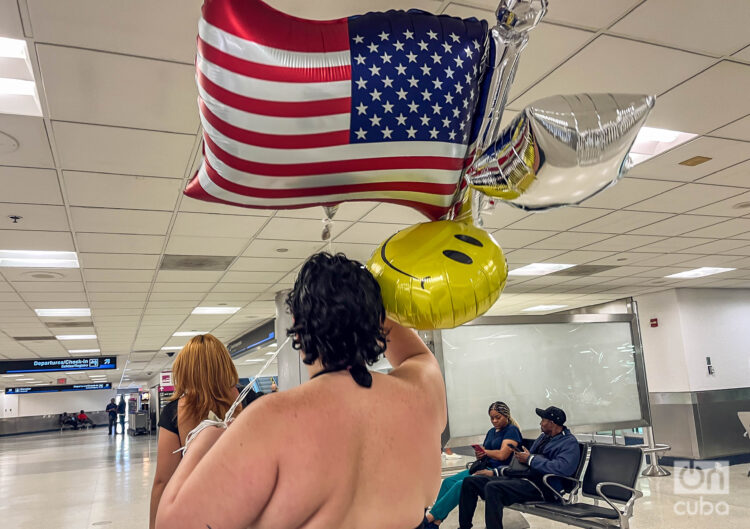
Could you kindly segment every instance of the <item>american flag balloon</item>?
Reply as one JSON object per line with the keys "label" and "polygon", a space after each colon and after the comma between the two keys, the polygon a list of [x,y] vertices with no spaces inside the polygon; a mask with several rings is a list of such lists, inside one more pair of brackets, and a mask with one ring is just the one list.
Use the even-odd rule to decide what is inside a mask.
{"label": "american flag balloon", "polygon": [[200,20],[196,71],[205,153],[201,167],[184,192],[192,198],[252,208],[276,209],[334,205],[346,201],[361,200],[390,202],[410,206],[435,220],[449,212],[461,185],[461,177],[474,135],[472,125],[477,107],[486,49],[491,46],[486,21],[428,14],[420,11],[373,13],[328,21],[314,21],[288,16],[257,0],[206,0]]}

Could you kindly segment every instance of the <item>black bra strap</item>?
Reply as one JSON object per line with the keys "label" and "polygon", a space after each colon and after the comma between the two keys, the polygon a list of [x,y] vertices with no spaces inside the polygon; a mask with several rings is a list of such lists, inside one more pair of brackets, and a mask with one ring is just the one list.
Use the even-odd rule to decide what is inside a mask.
{"label": "black bra strap", "polygon": [[362,387],[369,388],[372,386],[372,376],[371,374],[364,365],[354,365],[354,366],[335,368],[326,368],[320,371],[311,377],[312,379],[324,374],[346,370],[349,372],[355,382]]}

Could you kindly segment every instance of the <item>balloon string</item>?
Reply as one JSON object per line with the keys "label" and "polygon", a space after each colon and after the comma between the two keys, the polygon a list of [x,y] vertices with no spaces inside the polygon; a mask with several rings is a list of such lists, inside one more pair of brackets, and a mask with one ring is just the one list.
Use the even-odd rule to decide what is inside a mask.
{"label": "balloon string", "polygon": [[233,420],[233,415],[236,409],[241,403],[252,388],[254,381],[261,376],[277,356],[281,349],[291,340],[291,336],[285,340],[269,358],[259,371],[248,383],[243,389],[225,415],[223,420],[209,418],[204,420],[192,430],[187,435],[184,446],[172,452],[177,453],[182,452],[183,457],[186,454],[189,444],[205,429],[212,426],[226,429]]}

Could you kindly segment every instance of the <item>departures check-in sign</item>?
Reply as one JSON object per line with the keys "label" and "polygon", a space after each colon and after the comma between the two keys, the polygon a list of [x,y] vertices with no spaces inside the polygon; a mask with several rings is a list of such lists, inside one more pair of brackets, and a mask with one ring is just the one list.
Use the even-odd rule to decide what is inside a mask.
{"label": "departures check-in sign", "polygon": [[62,358],[44,358],[20,360],[0,361],[0,374],[15,374],[49,372],[64,371],[68,372],[75,371],[100,370],[117,369],[117,356],[106,356],[104,357]]}

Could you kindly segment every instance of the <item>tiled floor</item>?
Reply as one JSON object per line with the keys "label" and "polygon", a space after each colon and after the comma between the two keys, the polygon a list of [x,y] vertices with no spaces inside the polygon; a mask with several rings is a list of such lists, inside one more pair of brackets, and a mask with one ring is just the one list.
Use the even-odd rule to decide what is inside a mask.
{"label": "tiled floor", "polygon": [[[87,528],[118,529],[147,528],[148,504],[156,454],[156,441],[154,437],[109,437],[104,430],[95,429],[90,431],[66,431],[62,434],[56,433],[0,438],[0,527],[18,529],[82,529]],[[631,529],[747,529],[750,525],[750,480],[747,476],[749,465],[738,465],[729,468],[729,494],[703,495],[703,514],[679,515],[674,512],[702,507],[699,494],[685,495],[674,494],[674,477],[639,479],[639,487],[645,494],[637,503]],[[518,513],[511,513],[506,522],[507,529],[534,528],[547,529],[569,527],[562,524],[530,516],[527,524]],[[448,529],[455,529],[458,523],[455,510],[442,526]],[[483,527],[483,506],[480,502],[475,519],[475,528]],[[707,514],[709,505],[714,508],[726,509],[728,514]]]}

